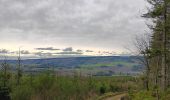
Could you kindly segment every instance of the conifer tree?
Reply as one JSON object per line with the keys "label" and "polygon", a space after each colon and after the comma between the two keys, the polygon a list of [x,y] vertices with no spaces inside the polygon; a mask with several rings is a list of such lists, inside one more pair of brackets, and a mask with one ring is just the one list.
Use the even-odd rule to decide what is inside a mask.
{"label": "conifer tree", "polygon": [[[169,28],[170,24],[170,18],[169,14],[170,10],[170,0],[147,0],[152,6],[153,7],[149,8],[148,13],[144,14],[143,17],[152,19],[153,25],[150,25],[149,27],[152,31],[153,34],[152,39],[152,46],[151,44],[152,50],[152,63],[150,63],[152,66],[152,74],[153,72],[152,78],[156,80],[155,83],[158,85],[164,90],[168,87],[170,79],[170,72],[167,70],[170,70],[169,67],[169,59],[170,57],[169,52],[170,48],[169,44],[170,38],[170,32]],[[154,66],[156,60],[157,64],[155,68],[155,65]],[[153,78],[154,77],[156,78]]]}

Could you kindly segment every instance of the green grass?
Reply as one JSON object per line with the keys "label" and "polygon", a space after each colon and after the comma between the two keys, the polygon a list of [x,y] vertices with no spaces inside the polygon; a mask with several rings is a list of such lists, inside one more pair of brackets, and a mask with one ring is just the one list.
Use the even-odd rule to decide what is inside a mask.
{"label": "green grass", "polygon": [[118,62],[107,63],[103,63],[93,64],[89,65],[91,64],[83,65],[79,66],[83,69],[93,69],[103,66],[110,67],[114,67],[120,65],[121,65],[125,67],[131,67],[135,65],[139,65],[136,63],[132,63],[128,62],[116,61]]}

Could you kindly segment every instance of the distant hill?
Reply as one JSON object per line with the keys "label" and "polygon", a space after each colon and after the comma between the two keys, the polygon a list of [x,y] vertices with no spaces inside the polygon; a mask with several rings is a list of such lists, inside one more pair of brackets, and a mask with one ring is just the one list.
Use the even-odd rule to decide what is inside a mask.
{"label": "distant hill", "polygon": [[[142,65],[137,61],[135,56],[97,56],[93,57],[77,57],[61,58],[57,58],[39,59],[34,59],[22,60],[21,62],[23,66],[24,67],[22,67],[25,72],[34,71],[40,71],[49,69],[53,68],[56,71],[62,74],[71,74],[76,71],[81,71],[82,74],[91,74],[99,76],[103,75],[104,76],[108,76],[116,74],[134,74],[139,73],[144,69]],[[10,63],[14,71],[16,68],[17,60],[8,60],[8,63]],[[3,62],[1,59],[0,62]]]}

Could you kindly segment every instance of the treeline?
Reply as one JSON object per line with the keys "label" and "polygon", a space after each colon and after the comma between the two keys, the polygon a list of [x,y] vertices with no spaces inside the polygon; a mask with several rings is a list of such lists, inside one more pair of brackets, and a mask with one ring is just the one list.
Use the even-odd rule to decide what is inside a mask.
{"label": "treeline", "polygon": [[136,42],[138,49],[143,56],[145,58],[141,61],[145,64],[146,70],[144,76],[144,84],[147,91],[153,90],[157,99],[158,100],[160,99],[161,92],[166,92],[170,86],[170,0],[147,0],[151,7],[148,8],[148,12],[141,17],[143,17],[147,19],[149,24],[152,20],[153,23],[148,25],[152,33],[152,35],[151,36],[143,37],[139,37]]}

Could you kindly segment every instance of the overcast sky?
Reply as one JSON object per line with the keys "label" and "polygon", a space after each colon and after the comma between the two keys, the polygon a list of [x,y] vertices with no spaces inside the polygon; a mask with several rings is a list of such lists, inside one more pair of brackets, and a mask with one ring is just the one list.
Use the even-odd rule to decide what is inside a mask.
{"label": "overcast sky", "polygon": [[62,49],[70,47],[78,51],[85,50],[92,50],[100,52],[101,50],[105,51],[116,52],[124,52],[126,51],[125,47],[129,45],[130,41],[133,39],[135,34],[145,33],[146,27],[145,20],[140,17],[146,10],[147,5],[145,0],[0,0],[0,44],[2,48],[9,50],[16,50],[20,45],[24,49],[28,50],[32,50],[36,48],[49,48]]}

